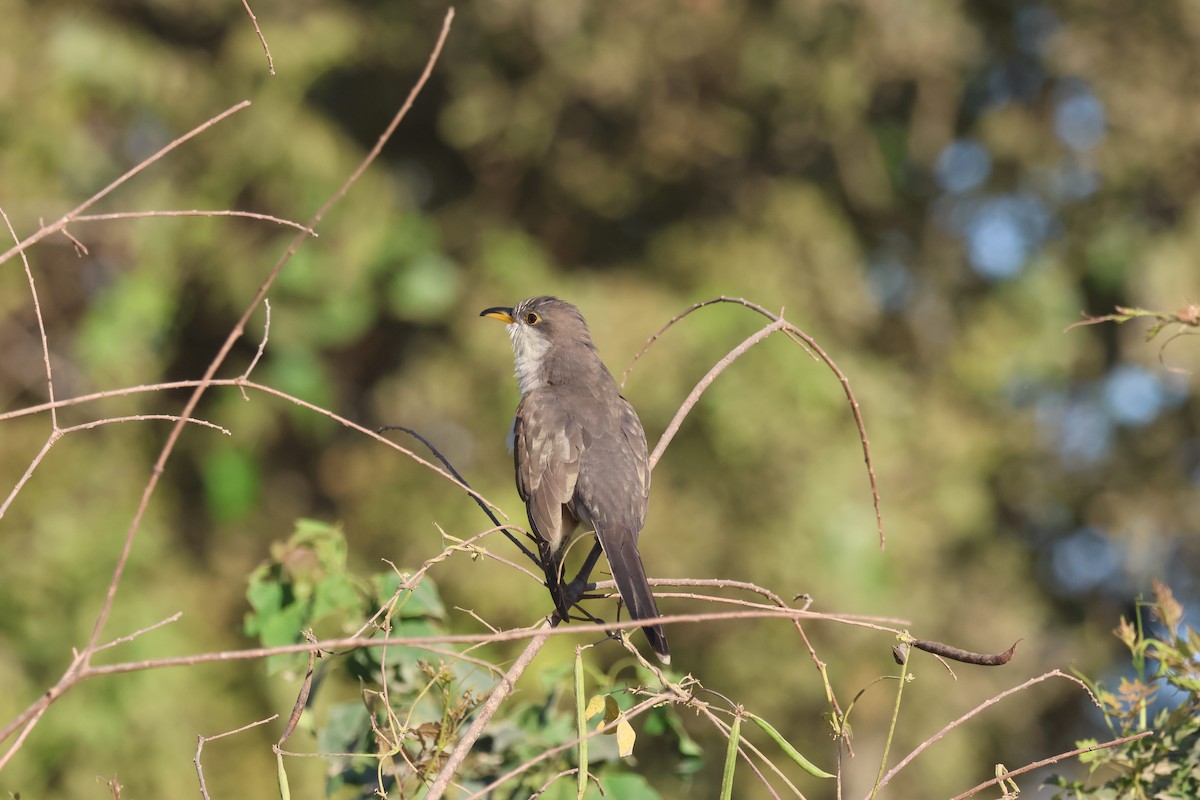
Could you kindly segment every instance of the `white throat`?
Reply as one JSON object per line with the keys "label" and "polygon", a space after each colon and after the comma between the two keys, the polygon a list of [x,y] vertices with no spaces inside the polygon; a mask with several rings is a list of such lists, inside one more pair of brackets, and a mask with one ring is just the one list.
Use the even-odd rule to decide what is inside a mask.
{"label": "white throat", "polygon": [[513,347],[515,362],[515,372],[522,397],[545,386],[542,376],[541,364],[550,344],[547,337],[525,325],[515,322],[506,326]]}

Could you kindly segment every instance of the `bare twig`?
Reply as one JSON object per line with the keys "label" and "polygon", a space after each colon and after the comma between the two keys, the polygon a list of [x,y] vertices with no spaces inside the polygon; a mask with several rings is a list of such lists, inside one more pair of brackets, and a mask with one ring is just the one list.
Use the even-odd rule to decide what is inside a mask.
{"label": "bare twig", "polygon": [[[182,432],[185,420],[190,418],[204,393],[235,344],[241,337],[251,316],[265,297],[278,276],[308,236],[302,231],[293,240],[271,270],[220,348],[186,403],[180,415],[181,419],[170,432],[152,471],[130,525],[101,608],[85,651],[94,647],[109,616],[135,538],[160,478]],[[409,110],[430,76],[448,34],[454,12],[451,8],[447,13],[440,35],[422,73],[406,99],[374,146],[340,187],[318,210],[305,227],[312,230],[344,196],[373,162]]]}
{"label": "bare twig", "polygon": [[[562,779],[577,774],[579,770],[578,766],[561,771],[553,776],[552,776],[538,789],[529,796],[529,800],[536,800],[542,796],[553,784]],[[603,786],[593,773],[589,771],[585,773],[584,782],[589,780],[594,783],[601,797],[607,796]]]}
{"label": "bare twig", "polygon": [[95,652],[99,652],[131,641],[146,633],[156,630],[167,625],[175,622],[182,617],[182,612],[178,612],[151,625],[110,641],[104,644],[97,646]]}
{"label": "bare twig", "polygon": [[695,405],[703,393],[724,370],[752,347],[774,333],[787,327],[788,323],[782,320],[778,320],[753,334],[732,350],[712,367],[709,371],[696,385],[680,407],[657,443],[649,458],[649,467],[653,469],[678,430],[684,419]]}
{"label": "bare twig", "polygon": [[62,230],[86,210],[129,180],[181,145],[250,105],[250,101],[245,100],[212,117],[187,133],[177,138],[129,170],[78,206],[48,226],[43,226],[39,230],[0,255],[0,264],[4,263],[16,253],[24,251],[43,239]]}
{"label": "bare twig", "polygon": [[[64,226],[61,231],[62,235],[70,241],[75,249],[77,257],[87,256],[90,252],[86,246],[78,239]],[[44,224],[40,219],[38,224]]]}
{"label": "bare twig", "polygon": [[56,431],[51,433],[43,445],[5,499],[0,505],[0,518],[4,517],[9,507],[23,488],[55,442],[62,436]]}
{"label": "bare twig", "polygon": [[72,223],[79,222],[108,221],[114,220],[165,217],[238,217],[265,221],[297,229],[314,238],[318,237],[317,232],[306,226],[293,221],[265,214],[233,210],[194,210],[158,210],[135,212],[118,212],[89,215],[80,215],[73,218]]}
{"label": "bare twig", "polygon": [[198,777],[201,794],[205,800],[210,800],[205,781],[201,759],[203,748],[206,742],[215,740],[243,732],[250,729],[270,722],[278,718],[278,713],[269,717],[243,726],[233,730],[207,737],[198,735],[198,744],[193,761],[195,765]]}
{"label": "bare twig", "polygon": [[[873,500],[880,546],[884,548],[886,541],[884,531],[878,486],[861,409],[846,376],[832,359],[812,337],[790,323],[784,323],[783,330],[834,373],[842,386],[858,429]],[[623,386],[634,365],[663,333],[673,325],[691,313],[715,303],[731,303],[744,306],[775,322],[783,322],[782,317],[769,311],[764,307],[741,298],[721,296],[697,303],[672,319],[650,338],[624,373],[621,382]]]}
{"label": "bare twig", "polygon": [[[196,664],[256,660],[271,656],[306,653],[314,649],[331,650],[369,646],[402,646],[425,649],[450,644],[471,644],[486,645],[523,640],[544,636],[576,636],[636,629],[657,624],[679,625],[721,621],[755,619],[772,619],[789,620],[797,618],[818,620],[896,634],[894,630],[856,619],[833,614],[783,609],[749,609],[733,612],[728,611],[669,615],[647,620],[626,619],[616,622],[600,622],[585,626],[572,626],[543,630],[539,627],[514,628],[486,634],[448,634],[412,637],[382,637],[360,636],[321,640],[313,644],[295,644],[221,651],[127,662],[89,667],[83,677],[128,673],[146,670],[191,666]],[[8,735],[6,729],[0,732],[0,742]]]}
{"label": "bare twig", "polygon": [[[105,668],[95,668],[90,663],[111,612],[138,531],[168,460],[202,396],[214,382],[216,373],[244,332],[246,324],[278,276],[311,231],[344,196],[376,158],[408,111],[429,78],[449,32],[454,13],[450,8],[425,68],[402,105],[370,151],[334,194],[327,200],[289,246],[273,267],[194,388],[163,445],[127,530],[103,600],[87,642],[58,682],[15,720],[0,731],[0,741],[6,740],[18,728],[22,730],[16,741],[0,760],[0,768],[10,759],[52,702],[83,679],[103,672]],[[249,105],[249,101],[243,101],[173,141],[150,157],[144,160],[54,223],[43,227],[0,256],[0,263],[65,227],[91,206],[174,149],[224,119]],[[52,399],[49,407],[55,408],[59,405]]]}
{"label": "bare twig", "polygon": [[[180,418],[174,415],[131,415],[131,416],[101,419],[65,428],[56,428],[48,437],[41,450],[34,457],[10,493],[0,505],[0,518],[4,517],[9,507],[41,463],[53,445],[67,434],[115,423],[161,420],[178,422]],[[218,430],[226,435],[232,435],[229,430],[204,420],[194,418],[186,421],[193,424]]]}
{"label": "bare twig", "polygon": [[952,798],[952,800],[964,800],[990,786],[1018,775],[1026,773],[1071,757],[1132,742],[1156,734],[1155,730],[1148,730],[1140,733],[1064,752],[1051,757],[1034,762],[1014,770],[1006,770],[1001,774],[976,786],[969,790]]}
{"label": "bare twig", "polygon": [[449,472],[419,456],[407,448],[331,411],[275,388],[239,377],[231,379],[189,380],[150,384],[104,391],[49,403],[45,403],[0,414],[0,422],[11,419],[43,412],[55,407],[59,408],[135,394],[155,392],[178,389],[194,389],[203,385],[211,387],[243,387],[274,396],[328,418],[347,428],[354,430],[394,449],[463,489],[486,504],[503,518],[507,518],[502,510],[470,487],[455,479]]}
{"label": "bare twig", "polygon": [[[264,297],[263,301],[265,317],[263,335],[253,358],[240,377],[242,381],[248,381],[251,373],[255,368],[263,355],[269,338],[271,319],[271,308],[269,299]],[[247,401],[250,400],[245,393],[244,387],[240,387],[243,399]]]}
{"label": "bare twig", "polygon": [[1050,678],[1057,677],[1063,678],[1082,686],[1091,697],[1091,692],[1079,679],[1056,669],[1035,677],[990,698],[950,723],[919,745],[886,774],[878,783],[878,788],[882,788],[900,771],[932,744],[938,741],[951,731],[977,715],[984,710],[1006,698]]}
{"label": "bare twig", "polygon": [[[22,249],[21,258],[32,298],[36,320],[38,325],[47,385],[47,393],[50,403],[54,402],[55,398],[53,378],[49,349],[44,320],[37,291],[36,284],[27,255]],[[0,214],[14,242],[19,242],[18,237],[6,212],[0,207]],[[58,422],[56,413],[51,411],[51,424],[52,432],[58,432]]]}
{"label": "bare twig", "polygon": [[260,27],[256,16],[250,6],[248,0],[242,0],[243,5],[252,22],[253,26],[265,53],[267,60],[269,74],[276,75],[273,60],[269,47]]}
{"label": "bare twig", "polygon": [[208,428],[218,431],[227,436],[232,436],[231,430],[202,419],[194,418],[184,419],[176,415],[162,414],[144,414],[100,419],[64,428],[59,431],[62,435],[85,430],[90,430],[104,425],[118,423],[150,421],[169,421],[186,423]]}

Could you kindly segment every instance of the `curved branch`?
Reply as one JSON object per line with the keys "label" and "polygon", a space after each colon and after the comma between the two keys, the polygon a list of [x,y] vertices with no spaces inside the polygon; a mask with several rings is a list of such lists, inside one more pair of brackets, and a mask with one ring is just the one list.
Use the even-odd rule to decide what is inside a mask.
{"label": "curved branch", "polygon": [[622,387],[637,362],[668,329],[688,315],[704,307],[718,303],[731,303],[744,306],[781,325],[788,335],[803,346],[814,358],[822,362],[835,374],[842,386],[858,429],[874,505],[879,541],[882,550],[886,543],[877,481],[870,452],[870,448],[860,407],[847,378],[830,356],[821,348],[813,338],[794,325],[783,320],[782,316],[773,313],[759,305],[741,298],[721,296],[697,303],[670,320],[651,337],[635,357],[623,374],[621,382]]}

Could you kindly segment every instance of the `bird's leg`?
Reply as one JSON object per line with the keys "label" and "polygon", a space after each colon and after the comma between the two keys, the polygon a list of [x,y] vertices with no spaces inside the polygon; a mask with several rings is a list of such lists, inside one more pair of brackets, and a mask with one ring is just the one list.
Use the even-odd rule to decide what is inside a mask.
{"label": "bird's leg", "polygon": [[561,582],[560,568],[561,562],[561,555],[555,553],[549,542],[539,538],[538,543],[540,556],[545,577],[545,584],[550,593],[560,618],[564,621],[569,621],[569,609],[574,601],[569,601],[564,587]]}
{"label": "bird's leg", "polygon": [[594,584],[588,582],[590,574],[603,551],[602,547],[598,540],[586,558],[584,563],[574,579],[563,588],[565,599],[568,605],[573,605],[583,598],[586,593],[595,588]]}

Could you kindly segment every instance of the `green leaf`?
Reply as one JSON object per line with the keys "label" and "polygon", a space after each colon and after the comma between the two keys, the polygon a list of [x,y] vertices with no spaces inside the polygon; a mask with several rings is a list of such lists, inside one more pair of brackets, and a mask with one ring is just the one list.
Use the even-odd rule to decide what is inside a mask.
{"label": "green leaf", "polygon": [[297,643],[302,640],[301,632],[306,626],[308,616],[306,606],[299,604],[293,604],[272,614],[264,615],[259,618],[259,639],[264,647],[273,647]]}
{"label": "green leaf", "polygon": [[338,613],[353,614],[360,610],[361,605],[359,592],[350,577],[341,573],[329,574],[317,584],[313,597],[312,616],[315,620]]}
{"label": "green leaf", "polygon": [[354,752],[370,735],[370,719],[368,711],[361,702],[351,702],[334,705],[330,708],[325,724],[318,730],[317,747],[321,752]]}
{"label": "green leaf", "polygon": [[294,547],[309,547],[316,553],[318,562],[322,568],[329,570],[346,568],[348,548],[344,534],[340,527],[318,520],[302,518],[296,521],[294,533],[288,544]]}
{"label": "green leaf", "polygon": [[[247,598],[252,608],[261,613],[276,611],[282,607],[284,595],[283,588],[276,577],[273,581],[264,574],[261,578],[256,575],[252,577],[247,590]],[[266,573],[269,568],[264,568],[264,573]]]}

